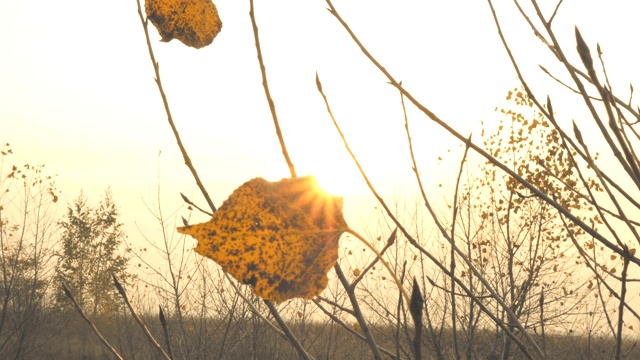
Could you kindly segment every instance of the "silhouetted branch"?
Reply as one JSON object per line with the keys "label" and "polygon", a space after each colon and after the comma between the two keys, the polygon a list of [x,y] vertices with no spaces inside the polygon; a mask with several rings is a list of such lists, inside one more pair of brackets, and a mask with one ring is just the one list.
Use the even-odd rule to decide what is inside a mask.
{"label": "silhouetted branch", "polygon": [[93,331],[105,347],[119,360],[123,360],[122,356],[116,350],[103,336],[92,321],[87,317],[82,309],[77,302],[73,294],[64,282],[62,285],[66,296],[71,300],[75,308],[83,319],[87,322]]}
{"label": "silhouetted branch", "polygon": [[123,287],[114,274],[112,274],[112,277],[114,284],[134,318],[144,333],[152,347],[158,350],[162,357],[168,360],[173,360],[162,348],[142,320],[137,314],[131,304],[125,291]]}
{"label": "silhouetted branch", "polygon": [[293,178],[297,177],[295,169],[288,153],[280,127],[273,100],[271,96],[268,84],[265,67],[261,50],[257,24],[255,18],[253,0],[250,0],[250,15],[254,36],[256,49],[262,77],[262,81],[265,94],[273,120],[276,132],[282,151],[284,157],[286,161],[292,177]]}
{"label": "silhouetted branch", "polygon": [[167,350],[168,354],[171,359],[175,359],[172,353],[171,342],[171,341],[168,330],[168,325],[161,306],[159,306],[159,319],[164,332],[165,339],[167,346]]}
{"label": "silhouetted branch", "polygon": [[161,96],[169,124],[173,133],[186,165],[192,173],[198,187],[202,193],[210,208],[215,212],[216,208],[200,179],[194,166],[182,142],[176,126],[175,125],[170,109],[166,94],[164,92],[160,76],[159,67],[159,63],[155,60],[155,56],[152,47],[148,30],[148,19],[143,15],[140,3],[140,0],[136,0],[137,2],[139,18],[142,24],[145,35],[148,50],[155,74],[155,81]]}

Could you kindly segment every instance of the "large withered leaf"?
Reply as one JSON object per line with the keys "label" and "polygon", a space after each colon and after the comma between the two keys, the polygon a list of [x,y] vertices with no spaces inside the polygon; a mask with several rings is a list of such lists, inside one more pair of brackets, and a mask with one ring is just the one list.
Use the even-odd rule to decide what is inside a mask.
{"label": "large withered leaf", "polygon": [[145,5],[145,10],[148,18],[156,28],[161,36],[163,41],[168,42],[175,38],[187,45],[198,49],[211,44],[214,39],[221,29],[222,23],[219,17],[217,9],[211,0],[146,0]]}
{"label": "large withered leaf", "polygon": [[338,256],[338,242],[341,235],[348,227],[342,215],[342,198],[330,195],[321,190],[312,176],[286,179],[276,182],[269,182],[261,178],[252,179],[235,190],[208,222],[179,228],[178,232],[190,235],[198,240],[196,252],[215,261],[227,272],[242,283],[252,285],[255,295],[278,303],[295,297],[311,298],[321,293],[326,287],[328,282],[327,273],[336,263]]}

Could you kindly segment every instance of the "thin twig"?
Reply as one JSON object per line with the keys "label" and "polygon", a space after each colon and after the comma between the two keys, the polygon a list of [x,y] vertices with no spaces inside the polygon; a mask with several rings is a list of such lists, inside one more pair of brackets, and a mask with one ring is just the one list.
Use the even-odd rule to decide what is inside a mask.
{"label": "thin twig", "polygon": [[108,348],[110,352],[114,355],[116,359],[123,360],[123,358],[117,351],[104,337],[100,332],[92,321],[87,317],[82,309],[77,302],[74,296],[70,290],[64,282],[62,285],[66,296],[71,300],[74,306],[82,318],[87,322],[104,346]]}
{"label": "thin twig", "polygon": [[[545,20],[537,1],[533,0],[532,3],[539,19],[545,24],[545,28],[553,44],[554,53],[558,59],[566,68],[579,90],[581,95],[593,118],[600,130],[605,140],[611,149],[613,154],[638,187],[640,187],[639,171],[636,164],[630,164],[626,162],[622,154],[613,141],[594,106],[584,86],[578,77],[574,66],[571,65],[564,54],[551,28],[549,23]],[[618,101],[612,99],[613,96],[608,93],[599,82],[593,66],[593,61],[588,47],[586,43],[583,39],[577,27],[576,26],[575,31],[578,52],[588,74],[588,78],[592,84],[596,87],[603,101],[609,122],[615,123],[611,106],[610,101]],[[488,0],[503,43],[506,47],[506,42],[503,37],[500,28],[491,0]],[[621,143],[617,133],[613,130],[625,154],[628,155],[628,149],[625,148],[625,144]],[[509,53],[515,68],[515,61],[510,53]],[[519,8],[522,15],[526,17],[523,10]],[[537,104],[541,111],[545,112],[541,106]],[[527,90],[527,93],[531,94],[531,90]],[[524,78],[519,74],[520,79]]]}
{"label": "thin twig", "polygon": [[[249,15],[251,20],[258,60],[261,72],[263,86],[274,124],[276,132],[282,151],[284,157],[290,172],[292,178],[297,178],[295,168],[289,156],[280,127],[276,111],[274,102],[270,93],[265,67],[262,55],[257,25],[254,12],[254,1],[250,0],[250,10]],[[300,357],[309,360],[310,356],[306,351],[282,319],[273,303],[267,300],[264,300],[265,303],[285,334],[289,341],[297,351]]]}
{"label": "thin twig", "polygon": [[540,321],[541,335],[542,349],[545,355],[547,354],[546,337],[545,328],[544,307],[544,289],[542,289],[540,293],[539,303],[540,311]]}
{"label": "thin twig", "polygon": [[187,204],[192,206],[194,207],[201,212],[209,216],[213,216],[213,213],[207,211],[201,208],[194,203],[184,195],[185,194],[180,193],[181,197]]}
{"label": "thin twig", "polygon": [[317,295],[317,299],[326,303],[338,309],[343,312],[347,313],[353,316],[355,316],[353,310],[334,301],[319,295],[318,297]]}
{"label": "thin twig", "polygon": [[379,360],[383,359],[374,338],[368,325],[360,309],[357,298],[355,294],[355,288],[349,286],[348,280],[347,280],[338,263],[334,267],[336,273],[339,279],[346,291],[353,308],[355,316],[365,336],[367,342],[373,354],[374,359]]}
{"label": "thin twig", "polygon": [[[365,342],[367,341],[365,337],[361,334],[357,332],[351,327],[345,323],[338,317],[333,314],[323,307],[318,299],[323,300],[321,301],[328,302],[324,299],[317,298],[312,300],[317,307],[324,313],[334,322],[359,339]],[[399,355],[395,355],[387,349],[378,346],[379,350],[393,359],[400,359]],[[351,315],[353,313],[350,311]]]}
{"label": "thin twig", "polygon": [[[571,241],[579,252],[581,257],[585,259],[585,265],[594,273],[596,281],[598,285],[597,287],[600,294],[600,298],[602,298],[600,287],[600,283],[604,286],[614,298],[620,300],[620,295],[609,285],[598,271],[598,269],[601,265],[595,260],[595,252],[596,248],[594,245],[593,249],[594,255],[592,259],[579,244],[572,230],[568,226],[564,218],[560,217],[564,227]],[[639,320],[640,320],[640,314],[635,311],[635,310],[624,301],[625,308]],[[603,313],[609,321],[609,316],[607,310]],[[595,262],[596,266],[592,265],[589,261]],[[611,325],[612,334],[615,334]],[[603,309],[605,304],[603,303]]]}
{"label": "thin twig", "polygon": [[155,81],[161,96],[169,124],[173,133],[186,165],[188,167],[194,178],[198,187],[202,193],[210,208],[215,212],[216,208],[202,183],[182,142],[176,126],[175,126],[170,109],[166,94],[164,92],[160,76],[159,67],[159,63],[155,60],[155,56],[152,48],[148,28],[148,19],[144,17],[141,7],[140,0],[136,0],[137,4],[139,17],[143,27],[147,44],[148,50],[155,74]]}
{"label": "thin twig", "polygon": [[[622,149],[622,153],[616,145],[590,99],[585,95],[586,91],[581,83],[578,80],[577,85],[582,93],[586,104],[590,111],[605,140],[611,149],[614,155],[622,166],[639,188],[640,186],[640,179],[638,179],[638,174],[636,164],[628,163],[624,158],[629,154],[625,144],[621,139],[618,132],[616,132],[615,121],[609,99],[609,94],[605,88],[600,84],[593,63],[593,59],[589,48],[576,25],[575,30],[575,34],[577,45],[577,51],[586,69],[590,79],[602,98],[609,122],[609,127],[618,141],[618,143]],[[571,75],[576,79],[577,75]]]}
{"label": "thin twig", "polygon": [[267,319],[244,294],[243,295],[238,286],[228,273],[223,271],[224,275],[229,283],[234,289],[237,295],[242,298],[244,302],[248,305],[253,314],[257,316],[262,320],[277,334],[286,340],[287,338],[285,334],[282,330],[278,329],[277,326]]}
{"label": "thin twig", "polygon": [[[588,72],[588,76],[569,63],[562,51],[551,28],[550,22],[545,21],[537,2],[533,0],[533,5],[540,20],[545,24],[545,28],[553,43],[551,46],[543,37],[539,36],[543,42],[547,44],[559,61],[563,63],[579,89],[578,93],[582,96],[592,115],[617,159],[633,180],[638,184],[638,174],[637,161],[622,137],[618,128],[616,127],[611,107],[618,103],[633,113],[633,111],[606,89],[599,84],[593,65],[593,61],[588,47],[576,27],[575,31],[579,54]],[[589,163],[593,163],[589,155],[580,150],[556,123],[548,96],[547,99],[548,109],[544,108],[537,100],[527,85],[504,37],[491,0],[488,0],[499,35],[515,69],[528,95],[544,115],[550,120],[562,137],[563,145],[568,151],[570,157],[577,170],[581,180],[590,193],[589,186],[583,177],[579,168],[568,147],[567,142]],[[627,163],[624,158],[611,139],[602,122],[593,107],[591,99],[576,74],[580,75],[596,87],[606,108],[610,126],[622,148],[626,158],[634,160]],[[607,181],[623,195],[633,203],[636,202],[613,181],[606,177]],[[601,217],[616,239],[619,246],[618,251],[614,250],[620,254],[622,245],[616,234],[609,225],[602,213]],[[529,24],[534,32],[538,32],[516,0],[515,2],[519,11]],[[618,207],[621,216],[637,239],[640,240],[636,231]],[[602,179],[606,176],[598,172],[601,182],[609,194],[612,201],[617,204],[616,200]],[[584,228],[581,223],[576,223],[574,219],[570,219],[575,223]],[[593,196],[591,201],[596,202]],[[596,206],[600,214],[600,208]]]}
{"label": "thin twig", "polygon": [[[400,281],[397,277],[395,273],[391,268],[387,261],[382,258],[382,254],[369,242],[362,236],[352,229],[348,229],[346,232],[352,235],[357,239],[369,248],[376,256],[387,270],[392,278],[393,278],[398,288],[403,294],[407,303],[409,300],[409,296],[402,286]],[[350,286],[350,288],[355,289],[355,284]],[[395,238],[395,230],[393,235]]]}
{"label": "thin twig", "polygon": [[[415,158],[407,114],[404,99],[404,95],[400,92],[401,103],[403,111],[406,135],[414,172],[424,201],[428,203],[420,175]],[[455,279],[451,278],[451,298],[452,310],[451,314],[452,322],[452,339],[455,359],[460,359],[458,346],[456,310]],[[452,245],[455,244],[455,238],[456,218],[458,210],[457,200],[458,196],[459,185],[464,164],[468,153],[469,147],[467,146],[460,164],[460,170],[457,178],[454,196],[454,201],[451,231],[451,235]],[[450,273],[454,276],[456,266],[454,245],[451,249]],[[414,280],[414,291],[416,290],[417,284]],[[419,346],[419,344],[414,344],[414,347]],[[416,357],[421,356],[417,352]],[[418,330],[416,326],[416,335]],[[416,352],[420,349],[418,348]]]}
{"label": "thin twig", "polygon": [[[640,239],[635,228],[629,222],[621,206],[617,200],[614,193],[611,191],[606,182],[602,180],[601,172],[594,162],[593,158],[590,154],[589,149],[583,139],[580,130],[574,121],[573,126],[575,135],[577,140],[583,148],[584,151],[587,156],[588,163],[591,167],[602,184],[603,188],[616,208],[622,219],[631,230],[637,240],[640,241]],[[607,228],[614,237],[620,247],[624,249],[625,246],[615,230],[604,215],[599,206],[596,206],[597,211]]]}
{"label": "thin twig", "polygon": [[391,234],[388,239],[384,247],[380,250],[379,255],[377,255],[375,259],[365,267],[357,277],[349,286],[354,287],[364,278],[365,274],[369,271],[382,259],[382,255],[391,247],[396,240],[397,236],[397,227]]}
{"label": "thin twig", "polygon": [[255,18],[253,0],[250,0],[250,12],[249,14],[251,19],[256,49],[262,77],[263,86],[273,120],[277,136],[285,159],[289,168],[292,178],[296,178],[296,171],[288,153],[280,127],[273,100],[271,96],[268,84],[265,67],[261,51],[260,42],[258,34],[258,29]]}
{"label": "thin twig", "polygon": [[[335,119],[332,112],[326,96],[323,91],[321,83],[318,75],[316,72],[316,82],[317,88],[323,99],[328,112],[336,128],[342,139],[346,149],[354,160],[365,181],[376,197],[381,201],[381,199],[377,192],[373,188],[369,180],[347,143],[345,137]],[[382,257],[381,253],[376,249],[363,237],[352,229],[348,229],[347,232],[354,236],[375,253],[382,263],[387,269],[395,281],[398,287],[403,293],[407,302],[409,301],[409,296],[403,288],[397,277],[386,261]],[[395,237],[395,230],[392,235]],[[390,237],[389,241],[391,241]]]}
{"label": "thin twig", "polygon": [[287,338],[297,351],[300,358],[310,360],[314,358],[309,354],[305,350],[286,324],[271,301],[264,299],[263,301],[267,306],[274,317],[276,321],[280,326],[284,332]]}
{"label": "thin twig", "polygon": [[[400,329],[402,321],[402,315],[404,315],[403,308],[403,296],[401,290],[398,293],[398,301],[396,309],[396,324],[394,332],[396,352],[396,355],[399,359],[400,355]],[[404,283],[406,273],[407,263],[406,258],[403,263],[400,279],[401,283]],[[408,328],[407,327],[406,320],[404,323],[404,329]]]}
{"label": "thin twig", "polygon": [[[576,94],[580,94],[580,91],[572,87],[568,84],[567,84],[554,75],[542,65],[539,65],[540,69],[547,75],[560,84]],[[602,99],[596,97],[591,95],[588,95],[591,100],[598,101],[602,101]]]}
{"label": "thin twig", "polygon": [[[624,251],[618,247],[601,234],[565,209],[554,200],[520,176],[514,171],[491,155],[474,143],[470,143],[470,148],[485,158],[494,165],[515,179],[537,196],[555,208],[574,223],[580,227],[587,233],[592,236],[605,246],[621,256]],[[391,84],[402,92],[404,96],[408,99],[421,111],[437,124],[462,142],[467,142],[466,138],[422,104],[400,84],[395,79],[369,52],[359,40],[350,28],[348,24],[344,21],[335,9],[330,0],[326,0],[330,8],[328,9],[346,30],[363,53],[387,78]],[[634,255],[630,261],[637,265],[640,265],[640,259]],[[380,200],[379,196],[375,196]]]}
{"label": "thin twig", "polygon": [[[455,234],[458,210],[458,201],[460,182],[462,174],[469,150],[469,144],[471,141],[471,134],[466,144],[464,153],[460,163],[459,171],[457,176],[454,194],[454,200],[451,227],[451,236],[452,245],[455,243]],[[456,297],[451,295],[451,300],[452,310],[451,314],[452,322],[452,332],[454,352],[455,359],[457,360],[461,359],[458,347],[457,324],[457,310]],[[450,254],[451,257],[450,262],[450,268],[451,274],[455,274],[456,268],[455,248],[452,246]],[[451,293],[455,295],[455,281],[451,280]]]}
{"label": "thin twig", "polygon": [[[159,89],[168,118],[168,120],[186,164],[190,170],[199,188],[211,209],[214,214],[217,210],[206,190],[202,184],[199,177],[181,140],[171,114],[167,98],[164,92],[160,78],[159,65],[155,58],[151,44],[148,29],[148,20],[143,16],[141,8],[140,1],[136,0],[138,7],[138,12],[144,31],[147,43],[149,53],[156,76],[155,80]],[[242,297],[245,302],[250,306],[252,312],[257,315],[269,325],[278,334],[285,337],[285,333],[276,328],[272,323],[265,318],[245,296],[241,294],[239,289],[230,278],[227,272],[223,272],[238,295]],[[295,171],[292,171],[292,176],[295,177]]]}
{"label": "thin twig", "polygon": [[[551,170],[543,161],[539,160],[538,165],[544,169],[547,173],[550,176],[574,193],[579,197],[585,200],[589,204],[600,209],[604,213],[608,214],[620,220],[624,220],[622,216],[606,208],[602,205],[598,204],[595,198],[591,198],[584,194],[574,187],[567,183],[567,181],[563,179],[556,174],[551,171]],[[629,219],[628,218],[628,222],[636,226],[640,226],[640,222]],[[606,179],[603,175],[603,180],[607,180]],[[591,188],[586,187],[587,191]],[[526,197],[525,195],[520,194],[521,196]]]}
{"label": "thin twig", "polygon": [[151,333],[140,317],[139,317],[134,309],[131,304],[125,291],[123,287],[118,280],[114,273],[112,274],[112,278],[115,286],[129,309],[133,317],[143,331],[147,338],[150,344],[159,351],[163,358],[168,360],[172,360],[169,356],[160,345],[153,335]]}
{"label": "thin twig", "polygon": [[[625,301],[627,290],[627,281],[626,281],[629,263],[627,255],[623,259],[624,263],[623,264],[622,277],[621,286],[620,301],[618,309],[618,319],[616,339],[616,360],[620,360],[622,357],[622,335],[624,322],[623,319]],[[630,255],[629,248],[625,245],[625,252]]]}
{"label": "thin twig", "polygon": [[[270,92],[266,75],[266,69],[263,60],[257,26],[254,13],[254,7],[253,0],[250,0],[250,11],[249,13],[252,25],[257,54],[261,72],[265,94],[273,120],[276,132],[281,148],[292,178],[297,176],[292,162],[288,153],[280,127],[274,103],[272,98]],[[283,321],[274,305],[269,301],[265,299],[265,303],[291,343],[302,358],[308,359],[309,355],[303,348],[291,331]]]}
{"label": "thin twig", "polygon": [[[477,303],[481,310],[488,316],[516,343],[527,358],[533,360],[532,356],[522,342],[510,331],[506,328],[505,324],[492,313],[465,285],[461,280],[451,274],[451,272],[432,254],[419,244],[417,240],[412,236],[400,222],[373,186],[357,158],[350,148],[346,139],[333,115],[322,89],[318,75],[316,73],[316,81],[318,89],[325,100],[327,111],[345,147],[361,174],[371,192],[383,208],[389,217],[393,221],[403,234],[408,242],[428,258],[442,271],[447,275],[452,277],[458,284],[470,297],[473,301]],[[470,260],[456,247],[456,251],[482,283],[506,312],[515,317],[510,308],[499,296]],[[455,244],[449,239],[449,235],[435,215],[433,208],[427,202],[426,204],[435,222],[443,236],[455,247]],[[516,322],[518,328],[536,349],[538,347],[519,322]],[[331,4],[329,0],[327,0],[333,13],[349,31],[354,37],[347,25],[339,16]],[[399,87],[407,97],[406,90]],[[538,348],[537,352],[541,354],[541,352]]]}
{"label": "thin twig", "polygon": [[560,0],[556,6],[552,15],[547,22],[548,26],[550,26],[553,20],[557,14],[558,11],[563,1],[564,0]]}
{"label": "thin twig", "polygon": [[[591,191],[591,187],[583,176],[582,171],[578,165],[576,160],[571,150],[575,150],[588,164],[590,162],[589,157],[580,147],[575,144],[574,140],[570,138],[557,122],[554,115],[549,96],[547,96],[547,112],[544,113],[553,125],[556,131],[560,134],[563,148],[567,150],[567,154],[571,160],[571,162],[576,170],[581,181],[584,184],[585,188],[591,197],[590,203],[595,204],[596,200]],[[602,179],[606,180],[609,185],[615,189],[628,201],[636,207],[640,209],[640,203],[609,176],[606,174],[601,172]],[[540,108],[541,105],[533,98],[534,103]],[[533,94],[529,94],[530,98]],[[611,215],[618,217],[614,214]],[[605,209],[602,210],[606,212]]]}

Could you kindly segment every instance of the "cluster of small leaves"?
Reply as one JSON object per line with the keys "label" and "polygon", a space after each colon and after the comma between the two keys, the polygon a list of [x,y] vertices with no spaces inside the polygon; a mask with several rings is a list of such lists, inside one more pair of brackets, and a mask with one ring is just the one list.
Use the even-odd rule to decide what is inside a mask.
{"label": "cluster of small leaves", "polygon": [[[533,108],[533,103],[522,90],[516,88],[508,93],[507,100],[512,100],[516,107],[512,109],[496,109],[503,117],[498,128],[498,132],[487,137],[484,141],[484,146],[493,156],[512,167],[517,174],[557,201],[561,206],[575,214],[588,213],[594,210],[592,206],[580,195],[580,191],[584,189],[576,171],[576,167],[573,161],[575,150],[569,154],[562,145],[562,141],[557,130],[551,126],[542,113]],[[531,195],[526,188],[515,179],[491,169],[491,181],[504,181],[508,190],[517,194],[519,198],[513,201],[513,211],[517,213],[521,207]],[[600,185],[593,179],[588,179],[588,184],[593,191],[602,191]],[[528,117],[522,113],[529,110]],[[585,215],[580,217],[585,220]]]}
{"label": "cluster of small leaves", "polygon": [[51,197],[51,201],[55,204],[58,200],[58,192],[55,185],[54,177],[50,175],[42,176],[43,169],[45,165],[35,165],[25,164],[22,167],[12,166],[11,172],[7,175],[6,179],[20,179],[24,187],[44,187],[46,191]]}
{"label": "cluster of small leaves", "polygon": [[[548,302],[555,301],[559,308],[567,305],[568,297],[576,297],[580,285],[572,275],[574,267],[580,266],[569,260],[576,255],[569,236],[556,211],[545,202],[534,195],[517,180],[500,171],[487,162],[470,186],[466,186],[460,202],[468,205],[477,218],[476,228],[479,234],[468,242],[468,251],[477,268],[500,289],[508,289],[504,295],[517,310],[529,305],[532,315],[537,310],[537,303],[533,301],[543,288]],[[584,189],[573,160],[574,153],[567,153],[558,132],[534,105],[523,89],[510,90],[506,98],[510,106],[495,109],[500,119],[490,134],[482,133],[485,149],[494,157],[511,168],[520,176],[554,199],[565,208],[583,219],[598,220],[593,208],[580,194]],[[580,237],[584,232],[573,224],[568,225],[574,236]],[[596,183],[589,179],[593,191],[601,191]],[[462,269],[462,275],[471,276],[469,269]]]}
{"label": "cluster of small leaves", "polygon": [[[44,165],[37,165],[25,164],[21,166],[11,165],[9,173],[5,175],[2,171],[6,160],[13,152],[9,143],[5,143],[0,151],[0,212],[10,204],[21,206],[15,202],[18,197],[26,197],[30,200],[38,200],[35,204],[44,205],[57,202],[59,193],[55,183],[55,176],[43,174]],[[0,216],[0,227],[8,224],[8,220],[6,216]],[[41,198],[46,194],[48,199]],[[28,213],[31,209],[25,209]]]}

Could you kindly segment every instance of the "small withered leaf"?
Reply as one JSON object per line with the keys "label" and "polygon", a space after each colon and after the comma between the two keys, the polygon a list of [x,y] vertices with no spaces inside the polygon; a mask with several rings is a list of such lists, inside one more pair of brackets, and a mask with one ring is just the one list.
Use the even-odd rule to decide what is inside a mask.
{"label": "small withered leaf", "polygon": [[196,252],[215,261],[227,272],[243,284],[252,285],[254,293],[261,298],[278,303],[296,297],[309,299],[321,293],[326,287],[328,282],[327,273],[336,263],[338,256],[338,242],[342,233],[348,229],[342,213],[342,198],[330,195],[321,190],[312,176],[284,179],[277,182],[269,182],[261,178],[252,179],[235,190],[208,222],[178,228],[178,232],[195,237],[198,241]]}
{"label": "small withered leaf", "polygon": [[168,42],[175,38],[188,46],[199,49],[210,44],[221,30],[222,24],[216,7],[211,0],[146,0],[145,5],[145,9],[147,17],[151,21],[158,31],[164,42]]}

